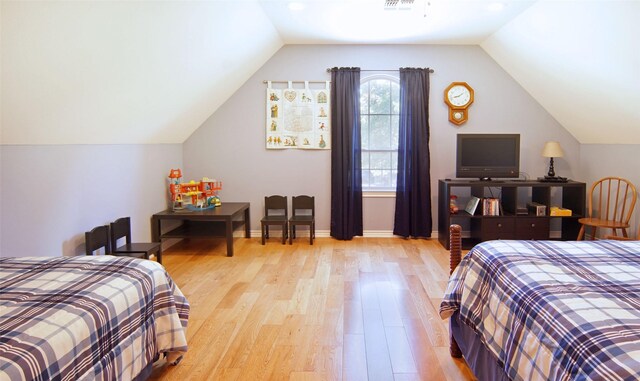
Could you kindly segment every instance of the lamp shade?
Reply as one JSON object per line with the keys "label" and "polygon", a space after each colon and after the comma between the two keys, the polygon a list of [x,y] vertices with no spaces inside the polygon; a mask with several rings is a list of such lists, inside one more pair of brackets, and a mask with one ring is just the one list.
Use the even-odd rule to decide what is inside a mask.
{"label": "lamp shade", "polygon": [[555,141],[548,141],[550,142],[546,142],[542,152],[542,156],[544,157],[548,157],[552,158],[557,157],[563,157],[564,153],[559,143]]}

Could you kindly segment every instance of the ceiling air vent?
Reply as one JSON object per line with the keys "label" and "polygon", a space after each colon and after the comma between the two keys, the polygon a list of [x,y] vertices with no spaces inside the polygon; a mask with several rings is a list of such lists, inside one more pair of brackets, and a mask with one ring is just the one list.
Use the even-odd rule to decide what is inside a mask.
{"label": "ceiling air vent", "polygon": [[385,0],[385,9],[388,10],[393,10],[397,9],[402,10],[410,10],[415,0]]}

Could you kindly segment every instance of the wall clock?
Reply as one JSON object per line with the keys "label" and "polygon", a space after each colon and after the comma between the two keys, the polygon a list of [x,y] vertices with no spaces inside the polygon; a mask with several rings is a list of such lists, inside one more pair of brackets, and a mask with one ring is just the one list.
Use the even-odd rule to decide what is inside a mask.
{"label": "wall clock", "polygon": [[474,102],[474,90],[465,82],[453,82],[444,90],[444,100],[449,108],[449,121],[457,125],[460,125],[464,123],[468,120],[468,107]]}

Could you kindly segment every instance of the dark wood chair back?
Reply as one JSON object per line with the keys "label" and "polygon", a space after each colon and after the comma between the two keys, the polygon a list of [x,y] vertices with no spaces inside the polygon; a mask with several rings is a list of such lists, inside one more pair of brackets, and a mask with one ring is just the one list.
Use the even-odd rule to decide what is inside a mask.
{"label": "dark wood chair back", "polygon": [[110,243],[112,248],[117,248],[118,246],[117,241],[121,239],[121,238],[125,238],[125,243],[130,245],[131,241],[131,232],[130,217],[123,217],[118,219],[110,224]]}
{"label": "dark wood chair back", "polygon": [[289,244],[292,244],[292,240],[296,237],[296,226],[301,225],[309,225],[310,244],[313,244],[313,240],[315,237],[315,200],[314,196],[300,195],[292,197],[292,216],[289,220]]}
{"label": "dark wood chair back", "polygon": [[104,254],[111,254],[111,249],[109,237],[109,225],[104,225],[93,228],[90,232],[85,232],[85,241],[86,255],[94,255],[94,252],[100,249],[104,249]]}
{"label": "dark wood chair back", "polygon": [[261,220],[261,233],[263,246],[269,236],[269,226],[279,226],[282,231],[282,244],[286,244],[286,238],[288,234],[288,205],[286,196],[277,195],[265,196],[264,212],[264,216]]}
{"label": "dark wood chair back", "polygon": [[304,215],[308,215],[310,213],[311,217],[315,217],[315,201],[313,196],[302,195],[298,196],[294,196],[292,199],[292,216]]}
{"label": "dark wood chair back", "polygon": [[[156,260],[160,263],[162,263],[162,247],[160,242],[146,242],[142,243],[138,242],[132,242],[131,233],[131,222],[130,217],[123,217],[116,220],[110,224],[110,242],[113,255],[136,257],[147,259],[151,258],[152,254],[156,254]],[[118,240],[123,238],[125,239],[124,245],[118,245]]]}
{"label": "dark wood chair back", "polygon": [[287,196],[273,195],[265,197],[265,216],[283,215],[288,218],[288,213]]}

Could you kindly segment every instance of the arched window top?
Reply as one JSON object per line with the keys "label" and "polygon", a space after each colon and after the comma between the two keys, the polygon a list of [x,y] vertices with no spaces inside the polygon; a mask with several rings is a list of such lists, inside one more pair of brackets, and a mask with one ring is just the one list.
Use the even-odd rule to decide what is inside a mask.
{"label": "arched window top", "polygon": [[399,79],[397,75],[394,75],[386,73],[379,73],[373,72],[375,73],[370,73],[367,75],[363,77],[361,77],[361,83],[367,82],[371,80],[381,79],[382,80],[389,80],[391,81],[399,84]]}
{"label": "arched window top", "polygon": [[364,191],[394,191],[396,186],[399,113],[399,83],[398,78],[388,74],[375,73],[361,79],[360,98],[361,113],[362,185]]}

